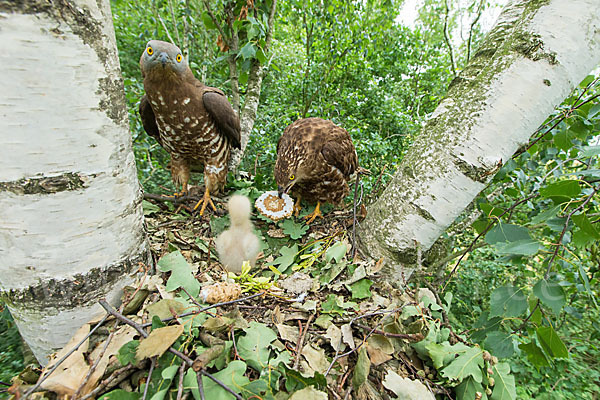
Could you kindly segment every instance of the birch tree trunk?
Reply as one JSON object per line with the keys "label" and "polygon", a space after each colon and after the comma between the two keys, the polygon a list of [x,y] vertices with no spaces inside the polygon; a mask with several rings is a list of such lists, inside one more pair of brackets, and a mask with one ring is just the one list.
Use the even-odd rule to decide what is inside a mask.
{"label": "birch tree trunk", "polygon": [[142,197],[137,179],[109,1],[71,0],[56,2],[31,0],[0,3],[0,116],[0,289],[21,333],[39,361],[44,364],[52,351],[65,345],[77,328],[102,309],[96,303],[102,296],[114,304],[119,302],[122,287],[132,282],[140,262],[150,262],[141,206]]}
{"label": "birch tree trunk", "polygon": [[364,254],[377,259],[384,257],[387,270],[395,281],[407,279],[416,265],[419,251],[426,251],[491,179],[503,163],[507,161],[554,109],[590,71],[600,63],[600,8],[597,0],[559,0],[537,1],[514,0],[506,6],[495,25],[465,69],[451,84],[447,95],[424,126],[421,133],[401,163],[395,176],[380,198],[369,209],[368,216],[359,229],[359,245]]}

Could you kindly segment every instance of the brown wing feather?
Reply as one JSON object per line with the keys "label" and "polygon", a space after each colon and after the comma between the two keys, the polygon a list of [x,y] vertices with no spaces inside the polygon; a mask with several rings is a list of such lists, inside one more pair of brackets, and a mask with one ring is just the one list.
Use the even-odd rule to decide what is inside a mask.
{"label": "brown wing feather", "polygon": [[203,103],[206,110],[211,116],[222,133],[229,138],[231,145],[235,148],[241,148],[241,131],[239,118],[233,109],[231,105],[223,93],[219,90],[215,88],[205,87],[205,91],[203,95]]}
{"label": "brown wing feather", "polygon": [[139,108],[139,112],[144,130],[146,131],[146,133],[158,141],[161,146],[162,144],[160,138],[159,129],[156,122],[155,115],[152,109],[149,100],[145,94],[140,101]]}
{"label": "brown wing feather", "polygon": [[328,136],[327,140],[323,145],[321,149],[321,153],[328,164],[334,166],[340,170],[347,179],[355,172],[358,164],[357,159],[356,152],[349,135],[345,130],[338,128]]}

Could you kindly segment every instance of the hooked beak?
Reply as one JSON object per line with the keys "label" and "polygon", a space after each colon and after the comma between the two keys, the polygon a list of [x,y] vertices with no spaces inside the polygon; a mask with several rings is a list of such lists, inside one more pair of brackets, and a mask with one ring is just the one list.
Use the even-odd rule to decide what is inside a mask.
{"label": "hooked beak", "polygon": [[288,193],[294,184],[296,182],[292,182],[286,186],[278,185],[278,192],[279,198],[282,198],[283,193],[287,194],[289,194]]}
{"label": "hooked beak", "polygon": [[169,59],[168,55],[164,52],[163,51],[160,55],[160,60],[163,67],[166,65]]}

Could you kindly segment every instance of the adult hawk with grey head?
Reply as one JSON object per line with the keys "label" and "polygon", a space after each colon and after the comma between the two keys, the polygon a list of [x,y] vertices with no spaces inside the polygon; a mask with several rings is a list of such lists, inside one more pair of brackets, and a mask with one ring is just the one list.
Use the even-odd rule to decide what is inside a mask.
{"label": "adult hawk with grey head", "polygon": [[205,192],[203,198],[196,204],[195,209],[202,205],[199,215],[203,214],[208,203],[217,210],[209,195],[223,189],[226,179],[231,146],[240,149],[240,124],[239,119],[222,91],[216,88],[206,86],[194,77],[192,72],[178,47],[166,42],[154,40],[148,42],[140,60],[140,65],[146,94],[142,97],[139,107],[139,111],[145,131],[157,140],[162,147],[171,155],[171,172],[173,181],[178,190],[181,185],[181,194],[187,193],[190,170],[204,170]]}
{"label": "adult hawk with grey head", "polygon": [[330,121],[317,118],[299,119],[286,128],[277,145],[277,158],[275,168],[275,176],[280,195],[290,192],[298,197],[297,201],[294,207],[296,217],[300,209],[300,198],[312,203],[317,203],[314,212],[306,217],[311,224],[317,216],[322,217],[320,210],[320,204],[325,202],[339,204],[349,192],[348,181],[358,168],[357,154],[350,136],[347,131]]}

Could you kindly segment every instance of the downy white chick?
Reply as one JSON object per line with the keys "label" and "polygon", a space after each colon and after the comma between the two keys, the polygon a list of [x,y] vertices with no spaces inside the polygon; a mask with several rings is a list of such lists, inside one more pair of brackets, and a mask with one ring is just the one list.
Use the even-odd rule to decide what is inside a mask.
{"label": "downy white chick", "polygon": [[250,220],[251,204],[247,197],[239,195],[233,195],[228,202],[228,206],[231,224],[229,228],[221,233],[215,240],[216,247],[221,263],[225,266],[228,271],[238,273],[240,272],[244,261],[249,261],[250,265],[254,267],[259,250],[259,239],[253,232],[253,226]]}

